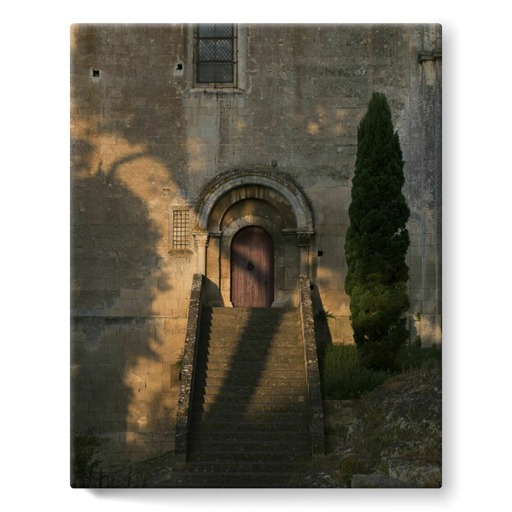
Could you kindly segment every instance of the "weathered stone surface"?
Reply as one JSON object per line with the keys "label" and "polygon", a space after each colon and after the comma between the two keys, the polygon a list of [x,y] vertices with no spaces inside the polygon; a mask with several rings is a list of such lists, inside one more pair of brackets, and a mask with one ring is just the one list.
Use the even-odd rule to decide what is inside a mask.
{"label": "weathered stone surface", "polygon": [[325,425],[326,431],[335,431],[339,429],[347,429],[352,425],[355,420],[355,416],[354,407],[357,402],[356,400],[324,400],[323,403],[325,415]]}
{"label": "weathered stone surface", "polygon": [[403,481],[392,477],[387,475],[371,474],[367,475],[361,474],[357,474],[352,476],[351,483],[351,488],[408,488],[412,486]]}
{"label": "weathered stone surface", "polygon": [[389,379],[379,387],[358,400],[354,408],[355,420],[350,427],[342,450],[336,449],[345,476],[353,474],[385,474],[406,482],[408,487],[420,487],[437,488],[442,486],[441,463],[442,459],[441,382],[441,369],[439,364],[433,363],[423,367]]}
{"label": "weathered stone surface", "polygon": [[442,469],[440,465],[436,464],[426,464],[421,461],[416,460],[398,459],[388,459],[389,475],[394,478],[408,482],[415,487],[428,488],[441,487],[442,477]]}
{"label": "weathered stone surface", "polygon": [[177,455],[185,459],[188,447],[189,428],[192,394],[194,378],[194,374],[200,323],[201,319],[202,299],[204,275],[195,274],[192,284],[188,320],[183,357],[183,364],[181,372],[181,380],[179,396],[177,405],[176,424],[176,432],[175,451]]}
{"label": "weathered stone surface", "polygon": [[309,402],[311,410],[311,423],[310,427],[312,439],[312,444],[313,454],[325,454],[324,419],[317,351],[317,347],[315,335],[314,320],[310,280],[307,276],[301,275],[299,280],[300,294],[300,305],[301,323],[304,347],[304,352],[306,363],[306,369],[309,398]]}
{"label": "weathered stone surface", "polygon": [[326,446],[327,452],[332,452],[344,446],[346,441],[347,435],[351,427],[356,419],[354,407],[358,400],[323,400]]}

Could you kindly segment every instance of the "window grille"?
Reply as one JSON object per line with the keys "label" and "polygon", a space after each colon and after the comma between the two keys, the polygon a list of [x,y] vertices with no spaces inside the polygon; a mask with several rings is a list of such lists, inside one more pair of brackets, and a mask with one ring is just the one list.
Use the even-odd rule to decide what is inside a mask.
{"label": "window grille", "polygon": [[224,24],[205,24],[196,26],[196,82],[203,84],[219,84],[232,85],[235,83],[236,49],[236,31],[234,25]]}
{"label": "window grille", "polygon": [[189,246],[189,236],[188,232],[189,222],[189,210],[174,210],[172,218],[173,218],[172,247],[175,249],[187,249]]}

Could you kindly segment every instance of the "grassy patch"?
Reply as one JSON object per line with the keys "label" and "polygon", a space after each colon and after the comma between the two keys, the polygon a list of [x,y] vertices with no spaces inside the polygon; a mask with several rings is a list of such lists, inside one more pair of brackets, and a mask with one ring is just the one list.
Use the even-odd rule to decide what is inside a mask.
{"label": "grassy patch", "polygon": [[435,344],[429,347],[423,347],[416,345],[409,345],[404,347],[399,351],[395,360],[395,373],[402,373],[422,367],[427,363],[434,362],[440,363],[442,359],[442,353],[441,346]]}
{"label": "grassy patch", "polygon": [[335,345],[328,345],[320,356],[320,367],[323,397],[327,399],[350,399],[357,398],[363,393],[371,390],[383,383],[387,376],[385,372],[370,370],[361,366],[358,358],[356,345],[352,345],[337,344]]}
{"label": "grassy patch", "polygon": [[397,355],[395,362],[395,370],[391,373],[367,369],[360,364],[356,345],[335,344],[326,346],[319,354],[319,361],[323,398],[328,399],[350,399],[359,398],[362,394],[372,390],[379,386],[390,376],[404,373],[421,367],[430,362],[440,363],[442,354],[440,346],[435,345],[425,348],[414,345],[403,347]]}

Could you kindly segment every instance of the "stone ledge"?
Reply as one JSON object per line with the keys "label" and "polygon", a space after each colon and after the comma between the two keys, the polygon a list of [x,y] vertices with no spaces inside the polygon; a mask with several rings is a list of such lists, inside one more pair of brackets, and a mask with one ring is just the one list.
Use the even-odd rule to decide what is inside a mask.
{"label": "stone ledge", "polygon": [[191,291],[188,320],[185,340],[183,360],[183,367],[181,373],[181,382],[178,402],[177,404],[176,425],[175,452],[177,457],[184,460],[186,457],[188,441],[189,425],[189,412],[193,389],[193,374],[197,349],[197,341],[199,328],[199,324],[201,319],[201,307],[203,290],[204,278],[203,274],[194,274]]}
{"label": "stone ledge", "polygon": [[324,417],[317,352],[314,324],[313,308],[311,294],[311,284],[308,276],[301,275],[299,279],[301,325],[303,337],[306,366],[306,372],[311,414],[311,421],[310,426],[313,454],[325,454]]}

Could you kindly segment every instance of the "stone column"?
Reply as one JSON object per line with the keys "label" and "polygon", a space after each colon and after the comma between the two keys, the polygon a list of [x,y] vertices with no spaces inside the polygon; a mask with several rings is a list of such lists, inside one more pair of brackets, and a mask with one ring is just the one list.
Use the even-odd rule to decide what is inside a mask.
{"label": "stone column", "polygon": [[210,232],[208,242],[206,274],[211,281],[220,288],[220,241],[222,232]]}
{"label": "stone column", "polygon": [[310,269],[309,260],[309,250],[311,242],[311,238],[313,233],[309,232],[297,232],[297,239],[300,252],[300,274],[302,275],[309,276]]}
{"label": "stone column", "polygon": [[206,247],[208,246],[208,242],[209,234],[206,232],[193,232],[197,249],[197,273],[204,275],[206,274]]}

